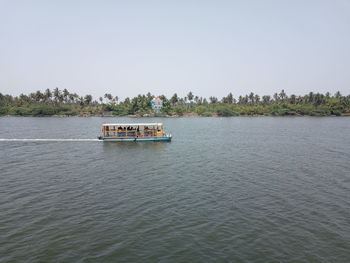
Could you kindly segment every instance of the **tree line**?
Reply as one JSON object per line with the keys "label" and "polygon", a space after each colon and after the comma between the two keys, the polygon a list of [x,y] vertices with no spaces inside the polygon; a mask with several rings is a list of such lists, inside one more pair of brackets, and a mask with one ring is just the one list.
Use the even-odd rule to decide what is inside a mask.
{"label": "tree line", "polygon": [[180,97],[176,93],[168,98],[164,95],[157,96],[163,101],[163,106],[161,112],[155,113],[151,107],[151,101],[155,96],[150,93],[143,95],[139,95],[132,98],[128,97],[120,101],[118,96],[107,93],[95,100],[91,94],[82,96],[64,89],[55,88],[54,90],[46,89],[44,92],[38,91],[28,94],[22,94],[18,96],[7,95],[0,93],[0,115],[27,116],[41,116],[64,115],[72,116],[79,115],[105,115],[124,116],[128,115],[151,116],[159,116],[193,114],[204,116],[273,115],[274,116],[297,115],[324,116],[337,115],[350,115],[350,95],[344,96],[339,91],[334,94],[324,93],[326,94],[310,92],[304,95],[289,95],[283,90],[270,96],[270,95],[260,96],[251,92],[247,95],[235,97],[231,92],[220,99],[214,96],[207,98],[195,95],[191,91],[185,97]]}

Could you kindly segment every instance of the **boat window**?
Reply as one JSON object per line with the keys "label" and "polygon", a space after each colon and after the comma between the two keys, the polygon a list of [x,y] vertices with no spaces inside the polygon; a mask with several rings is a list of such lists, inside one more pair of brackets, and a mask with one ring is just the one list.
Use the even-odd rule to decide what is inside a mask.
{"label": "boat window", "polygon": [[117,135],[118,133],[118,137],[125,137],[126,136],[126,132],[118,132]]}
{"label": "boat window", "polygon": [[153,132],[151,131],[145,131],[144,134],[146,136],[153,136]]}
{"label": "boat window", "polygon": [[128,131],[127,136],[135,136],[135,132],[133,131],[129,132]]}

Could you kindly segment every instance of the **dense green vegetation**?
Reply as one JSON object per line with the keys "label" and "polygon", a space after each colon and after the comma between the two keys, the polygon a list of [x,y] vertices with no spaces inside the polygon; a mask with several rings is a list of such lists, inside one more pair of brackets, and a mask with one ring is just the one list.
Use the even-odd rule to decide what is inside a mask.
{"label": "dense green vegetation", "polygon": [[346,115],[350,116],[350,95],[344,96],[338,92],[332,96],[330,93],[323,94],[311,92],[305,96],[287,95],[283,89],[280,93],[275,93],[272,97],[268,95],[260,96],[251,92],[249,95],[239,96],[236,100],[231,92],[220,100],[213,96],[208,99],[196,96],[191,91],[183,98],[175,94],[169,98],[163,95],[159,96],[163,101],[162,113],[154,113],[151,108],[151,100],[155,97],[151,94],[139,95],[133,98],[126,98],[120,102],[118,96],[107,94],[95,101],[91,95],[80,96],[75,93],[70,93],[66,88],[62,91],[57,88],[53,90],[48,89],[44,92],[39,91],[26,95],[22,94],[16,97],[9,95],[0,94],[0,115],[25,116],[50,116],[54,115],[75,116],[89,116],[93,115],[104,116],[108,115],[119,116],[133,115],[142,116],[177,116],[188,115],[211,116],[234,116],[245,115],[249,116],[262,115],[283,116],[294,115],[327,116],[333,115],[337,116]]}

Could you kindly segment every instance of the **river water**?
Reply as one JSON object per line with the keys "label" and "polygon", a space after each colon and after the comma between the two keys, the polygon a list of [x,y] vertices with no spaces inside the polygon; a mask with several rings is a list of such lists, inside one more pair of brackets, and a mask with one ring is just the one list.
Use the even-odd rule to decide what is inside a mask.
{"label": "river water", "polygon": [[121,122],[163,122],[166,129],[173,134],[173,142],[110,142],[88,141],[0,141],[0,262],[295,262],[350,262],[350,118],[275,117],[188,118],[141,119],[131,118],[27,118],[4,117],[0,119],[0,138],[96,139],[102,123]]}

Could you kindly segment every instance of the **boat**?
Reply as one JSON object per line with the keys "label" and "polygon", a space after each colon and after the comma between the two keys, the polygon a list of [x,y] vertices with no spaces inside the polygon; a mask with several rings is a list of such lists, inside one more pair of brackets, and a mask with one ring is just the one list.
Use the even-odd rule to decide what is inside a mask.
{"label": "boat", "polygon": [[164,132],[162,123],[116,123],[112,124],[102,124],[102,135],[98,137],[99,140],[108,141],[171,141],[172,135],[168,133]]}

